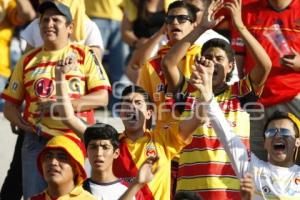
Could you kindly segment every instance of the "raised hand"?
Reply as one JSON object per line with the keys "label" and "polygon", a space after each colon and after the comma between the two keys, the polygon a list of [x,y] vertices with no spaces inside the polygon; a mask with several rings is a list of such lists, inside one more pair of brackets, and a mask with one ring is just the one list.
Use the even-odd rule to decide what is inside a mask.
{"label": "raised hand", "polygon": [[223,7],[223,0],[211,0],[211,2],[207,10],[204,12],[200,26],[204,27],[208,29],[212,28],[219,24],[224,18],[224,16],[219,16],[217,19],[215,16],[218,11]]}
{"label": "raised hand", "polygon": [[210,60],[209,60],[204,57],[197,56],[195,59],[195,67],[192,72],[192,74],[189,81],[191,85],[195,88],[199,90],[202,95],[204,101],[207,102],[211,99],[213,95],[212,84],[212,80],[214,69],[214,63]]}
{"label": "raised hand", "polygon": [[141,166],[138,173],[137,182],[139,184],[146,184],[153,180],[153,179],[155,175],[159,169],[160,168],[156,166],[155,168],[154,164],[160,159],[157,157],[148,157]]}
{"label": "raised hand", "polygon": [[240,181],[240,188],[241,192],[242,200],[251,200],[254,192],[254,185],[253,181],[252,177],[253,178],[251,174],[247,173]]}
{"label": "raised hand", "polygon": [[242,0],[232,0],[230,1],[229,1],[224,4],[224,8],[228,9],[230,11],[231,15],[231,16],[233,23],[238,30],[244,28],[244,25],[242,19],[242,15],[241,11],[242,5]]}
{"label": "raised hand", "polygon": [[74,71],[78,70],[78,66],[76,65],[77,59],[75,55],[71,54],[72,55],[69,55],[65,58],[58,61],[56,66],[55,69],[55,75],[58,75],[65,74],[71,71],[72,70],[76,70]]}

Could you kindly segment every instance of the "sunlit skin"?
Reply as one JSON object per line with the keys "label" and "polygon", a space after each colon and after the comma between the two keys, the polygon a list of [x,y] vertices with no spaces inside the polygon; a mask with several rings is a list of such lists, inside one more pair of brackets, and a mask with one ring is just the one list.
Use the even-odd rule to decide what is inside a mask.
{"label": "sunlit skin", "polygon": [[147,109],[147,104],[142,94],[132,92],[124,97],[123,98],[123,99],[121,107],[120,116],[122,120],[125,127],[125,133],[131,140],[135,140],[144,135],[146,120],[150,119],[152,114],[152,110],[151,109]]}
{"label": "sunlit skin", "polygon": [[112,171],[113,162],[119,155],[119,149],[114,149],[113,145],[112,145],[110,140],[104,140],[96,139],[90,141],[87,148],[87,152],[89,161],[92,167],[92,177],[91,175],[92,180],[103,183],[110,182],[117,180]]}
{"label": "sunlit skin", "polygon": [[[173,44],[185,37],[188,34],[193,30],[196,24],[189,21],[185,21],[187,22],[181,24],[179,23],[178,23],[177,19],[174,19],[172,23],[166,25],[167,30],[167,34],[169,38],[169,42],[172,44]],[[188,11],[184,8],[177,8],[170,10],[168,13],[168,15],[188,15]]]}
{"label": "sunlit skin", "polygon": [[[290,130],[293,134],[294,135],[287,138],[283,137],[282,137],[278,134],[277,133],[274,137],[266,138],[265,137],[264,147],[267,151],[268,153],[268,157],[269,161],[271,164],[283,167],[289,167],[293,165],[294,163],[294,153],[296,148],[300,146],[300,142],[299,138],[295,138],[296,132],[298,136],[298,134],[293,123],[288,119],[277,119],[279,120],[274,120],[270,122],[267,128],[267,129],[274,128],[286,128]],[[283,144],[285,148],[279,149],[275,149],[275,144]]]}
{"label": "sunlit skin", "polygon": [[73,30],[73,24],[67,24],[66,18],[57,10],[53,8],[48,8],[42,15],[40,21],[40,30],[41,36],[44,42],[44,46],[45,50],[56,50],[60,49],[64,47],[68,44],[69,39],[68,39],[71,34]]}
{"label": "sunlit skin", "polygon": [[233,68],[233,63],[229,61],[225,51],[223,49],[216,47],[212,47],[203,52],[203,55],[205,58],[214,62],[214,66],[213,83],[213,88],[214,94],[218,94],[224,91],[224,90],[227,86],[226,82],[226,78],[227,74],[231,72]]}
{"label": "sunlit skin", "polygon": [[74,177],[76,176],[75,171],[75,164],[65,151],[61,150],[49,150],[43,154],[42,161],[42,166],[43,174],[44,178],[48,185],[48,189],[49,193],[55,196],[57,195],[59,196],[62,194],[66,194],[73,190],[74,186],[75,188]]}

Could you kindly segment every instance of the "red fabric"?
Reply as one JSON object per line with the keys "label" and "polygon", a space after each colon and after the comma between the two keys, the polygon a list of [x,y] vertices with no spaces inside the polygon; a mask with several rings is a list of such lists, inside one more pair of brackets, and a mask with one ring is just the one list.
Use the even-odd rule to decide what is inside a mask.
{"label": "red fabric", "polygon": [[[138,169],[135,162],[133,160],[129,151],[126,143],[124,139],[125,138],[121,139],[120,148],[120,153],[119,157],[115,160],[114,159],[113,167],[113,171],[115,175],[119,178],[134,178],[136,177],[138,173]],[[153,196],[151,191],[147,185],[141,189],[144,199],[149,200],[154,200],[154,196]]]}
{"label": "red fabric", "polygon": [[[266,50],[272,61],[272,69],[266,82],[264,90],[259,102],[267,106],[268,106],[292,100],[300,91],[300,73],[280,64],[280,56],[272,45],[263,34],[264,30],[276,23],[280,25],[282,31],[290,47],[294,48],[298,52],[300,53],[300,1],[294,0],[292,2],[287,8],[281,11],[276,11],[271,8],[267,0],[263,0],[250,3],[243,8],[243,20],[246,27],[250,30],[253,35]],[[249,73],[254,66],[254,61],[250,54],[245,49],[237,32],[233,30],[232,35],[232,46],[238,54],[245,54],[244,65],[245,73]]]}

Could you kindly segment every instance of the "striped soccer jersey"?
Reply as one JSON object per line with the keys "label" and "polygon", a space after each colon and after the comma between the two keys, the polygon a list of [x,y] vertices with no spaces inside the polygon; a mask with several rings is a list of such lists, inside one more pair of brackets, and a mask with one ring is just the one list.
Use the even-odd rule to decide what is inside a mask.
{"label": "striped soccer jersey", "polygon": [[[68,86],[68,93],[72,100],[90,93],[101,90],[110,90],[110,84],[105,71],[93,53],[88,47],[73,44],[69,44],[62,49],[55,51],[44,51],[42,47],[33,50],[24,55],[17,64],[8,84],[2,94],[4,99],[20,106],[25,99],[24,119],[32,125],[35,130],[39,130],[39,133],[47,137],[62,134],[73,131],[63,124],[57,114],[52,112],[43,113],[37,112],[38,102],[44,100],[56,100],[55,83],[55,66],[57,65],[57,61],[68,56],[74,57],[76,60],[77,70],[72,70],[66,74],[66,79]],[[94,122],[93,110],[77,113],[77,115],[90,124]]]}
{"label": "striped soccer jersey", "polygon": [[[193,136],[192,143],[185,147],[182,151],[180,155],[178,176],[177,191],[193,191],[197,192],[205,199],[240,199],[239,189],[239,180],[235,174],[228,156],[227,155],[216,134],[212,128],[210,122],[209,122],[197,129]],[[225,114],[226,118],[236,134],[240,137],[247,147],[249,147],[249,137],[250,127],[249,114],[242,108],[246,103],[256,100],[257,96],[252,89],[249,77],[241,80],[228,87],[224,92],[215,97],[219,104]],[[189,116],[193,108],[195,97],[199,96],[199,92],[193,92],[187,99],[185,109],[182,114],[182,118]],[[186,81],[182,91],[187,91],[188,84]]]}

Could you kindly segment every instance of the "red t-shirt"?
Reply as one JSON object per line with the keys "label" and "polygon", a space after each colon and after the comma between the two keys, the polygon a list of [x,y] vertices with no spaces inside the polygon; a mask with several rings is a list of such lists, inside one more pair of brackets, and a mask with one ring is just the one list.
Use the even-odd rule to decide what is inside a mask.
{"label": "red t-shirt", "polygon": [[[279,24],[282,31],[290,47],[294,48],[296,51],[300,53],[300,1],[296,0],[293,0],[289,6],[283,10],[279,11],[274,10],[269,4],[267,0],[263,0],[250,3],[243,7],[243,20],[245,25],[259,42],[266,50],[272,61],[272,69],[266,82],[264,91],[259,101],[265,105],[268,106],[288,101],[294,98],[300,91],[300,73],[280,64],[280,56],[273,46],[263,34],[264,30],[276,23]],[[237,54],[245,54],[244,65],[245,73],[249,73],[255,64],[252,58],[245,48],[242,40],[236,31],[232,31],[232,45]]]}

